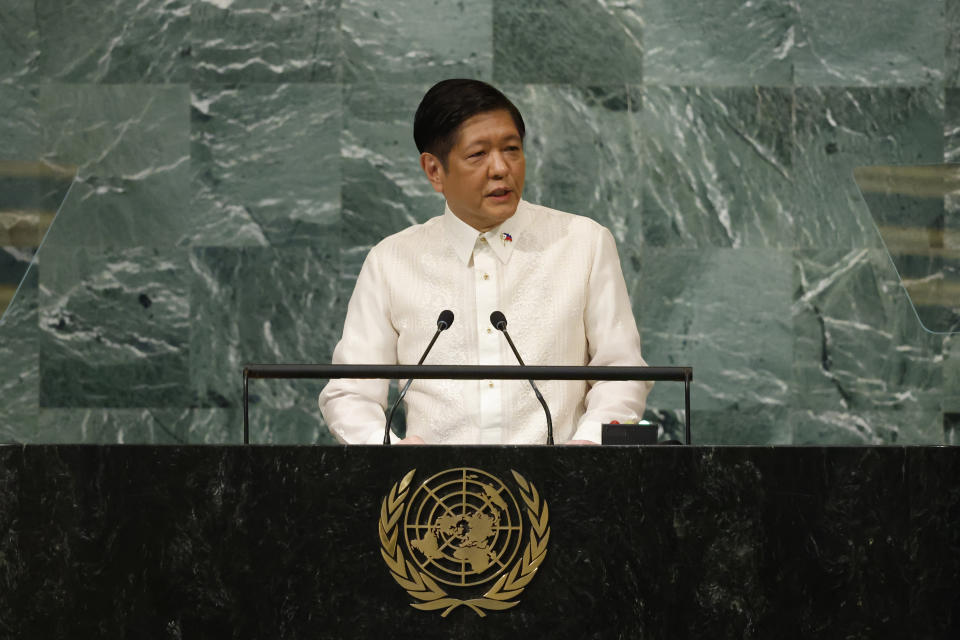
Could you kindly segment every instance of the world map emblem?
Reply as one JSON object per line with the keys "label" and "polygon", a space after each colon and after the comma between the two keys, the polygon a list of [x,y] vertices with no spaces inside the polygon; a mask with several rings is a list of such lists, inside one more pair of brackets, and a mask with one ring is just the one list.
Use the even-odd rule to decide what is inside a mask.
{"label": "world map emblem", "polygon": [[480,469],[464,467],[437,472],[413,488],[416,469],[410,471],[394,485],[382,502],[379,526],[381,552],[393,578],[414,600],[410,606],[425,611],[440,611],[443,618],[461,605],[484,617],[487,611],[509,609],[519,604],[519,598],[545,559],[550,532],[548,507],[533,484],[516,471],[511,471],[520,501],[501,479]]}

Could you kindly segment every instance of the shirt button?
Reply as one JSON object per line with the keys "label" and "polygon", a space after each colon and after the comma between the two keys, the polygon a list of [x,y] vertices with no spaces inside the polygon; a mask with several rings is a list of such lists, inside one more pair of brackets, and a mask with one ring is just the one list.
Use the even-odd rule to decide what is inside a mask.
{"label": "shirt button", "polygon": [[485,280],[489,280],[489,274],[485,273],[484,273],[482,277],[484,281]]}
{"label": "shirt button", "polygon": [[494,387],[494,383],[491,381],[487,384],[489,384],[489,388],[493,388]]}
{"label": "shirt button", "polygon": [[492,330],[489,326],[486,330],[487,333],[490,334],[492,333]]}
{"label": "shirt button", "polygon": [[486,237],[482,236],[480,238],[480,242],[482,243],[486,243],[487,241]]}

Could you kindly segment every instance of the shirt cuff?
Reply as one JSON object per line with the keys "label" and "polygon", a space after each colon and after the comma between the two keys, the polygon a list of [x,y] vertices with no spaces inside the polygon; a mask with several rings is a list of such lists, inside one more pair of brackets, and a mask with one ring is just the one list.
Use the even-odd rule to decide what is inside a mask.
{"label": "shirt cuff", "polygon": [[[383,429],[379,430],[374,432],[361,444],[372,445],[383,444]],[[390,443],[395,444],[401,439],[391,430],[390,435]]]}
{"label": "shirt cuff", "polygon": [[602,432],[601,423],[598,421],[584,421],[579,426],[570,440],[588,440],[600,444],[602,443]]}

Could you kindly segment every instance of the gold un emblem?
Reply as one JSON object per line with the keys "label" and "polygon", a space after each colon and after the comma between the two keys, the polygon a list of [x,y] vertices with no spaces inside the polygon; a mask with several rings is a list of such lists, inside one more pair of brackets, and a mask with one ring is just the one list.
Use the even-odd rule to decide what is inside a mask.
{"label": "gold un emblem", "polygon": [[[548,508],[535,487],[516,471],[511,471],[523,503],[522,508],[504,482],[487,472],[473,468],[454,468],[435,474],[410,491],[416,469],[412,470],[393,486],[382,502],[379,529],[382,555],[395,581],[415,600],[410,606],[425,611],[441,610],[443,618],[462,604],[484,618],[486,610],[504,610],[513,607],[545,558],[549,537]],[[526,529],[526,545],[520,553]]]}

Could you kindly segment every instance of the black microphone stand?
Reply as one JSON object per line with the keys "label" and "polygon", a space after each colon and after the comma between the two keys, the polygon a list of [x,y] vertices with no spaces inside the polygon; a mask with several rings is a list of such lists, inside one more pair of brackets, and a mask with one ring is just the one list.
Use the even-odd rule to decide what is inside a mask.
{"label": "black microphone stand", "polygon": [[[427,355],[430,351],[440,334],[452,325],[453,319],[453,312],[446,310],[440,313],[437,323],[437,330],[417,364],[422,365]],[[413,381],[411,376],[407,381],[400,393],[398,398],[392,407],[385,426],[383,441],[383,445],[390,445],[390,427],[396,410]]]}
{"label": "black microphone stand", "polygon": [[[502,332],[521,366],[526,366],[506,329],[506,320],[502,312],[496,311],[491,314],[491,321],[498,330]],[[547,424],[547,445],[554,445],[554,437],[553,432],[552,417],[548,407],[542,395],[533,380],[528,380],[532,388],[545,413]]]}

